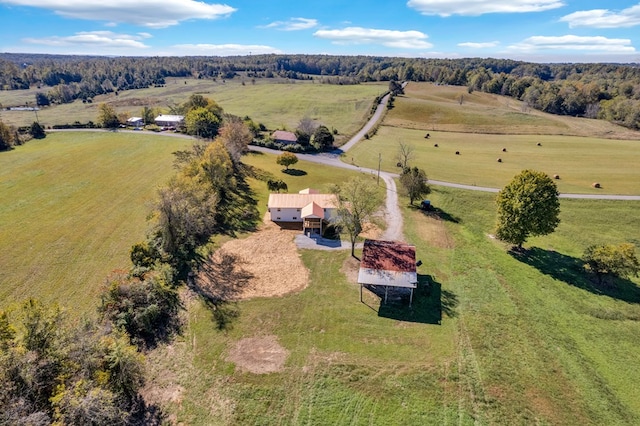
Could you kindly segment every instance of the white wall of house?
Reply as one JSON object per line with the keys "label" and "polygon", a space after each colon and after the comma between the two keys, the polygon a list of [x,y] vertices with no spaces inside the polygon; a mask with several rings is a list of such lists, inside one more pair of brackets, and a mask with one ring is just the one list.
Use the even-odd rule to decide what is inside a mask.
{"label": "white wall of house", "polygon": [[[302,222],[303,220],[301,216],[301,208],[269,208],[270,217],[271,221],[294,222]],[[328,221],[336,217],[336,209],[332,208],[324,208],[324,219]]]}

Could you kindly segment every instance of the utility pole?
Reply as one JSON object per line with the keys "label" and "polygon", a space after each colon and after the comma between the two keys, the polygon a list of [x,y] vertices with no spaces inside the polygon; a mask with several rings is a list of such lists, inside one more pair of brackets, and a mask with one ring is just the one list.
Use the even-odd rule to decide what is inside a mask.
{"label": "utility pole", "polygon": [[379,186],[380,173],[381,157],[381,153],[379,153],[378,171],[377,174],[377,185]]}

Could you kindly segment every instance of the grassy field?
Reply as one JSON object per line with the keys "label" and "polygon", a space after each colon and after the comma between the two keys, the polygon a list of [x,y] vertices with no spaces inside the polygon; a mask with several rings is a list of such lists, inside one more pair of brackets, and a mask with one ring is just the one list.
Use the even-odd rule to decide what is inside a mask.
{"label": "grassy field", "polygon": [[[358,288],[344,273],[358,265],[344,252],[302,251],[301,256],[312,274],[311,286],[299,293],[279,298],[250,300],[234,305],[235,319],[221,331],[211,312],[197,301],[190,301],[186,333],[179,340],[150,354],[151,380],[171,419],[188,424],[238,424],[271,425],[294,424],[435,424],[637,424],[640,420],[640,406],[634,391],[640,372],[634,358],[640,346],[640,281],[620,281],[617,288],[596,289],[581,271],[579,258],[586,245],[596,242],[619,242],[640,235],[640,219],[636,213],[640,203],[562,200],[561,225],[553,235],[530,240],[527,257],[516,257],[490,237],[496,213],[492,195],[447,189],[434,192],[431,198],[442,211],[442,221],[405,207],[405,230],[408,241],[417,245],[420,285],[412,310],[403,305],[381,306],[378,298],[365,292],[365,303],[359,303]],[[274,335],[289,352],[283,372],[259,375],[241,371],[226,359],[231,348],[242,338]],[[316,166],[301,164],[299,168],[312,172]]]}
{"label": "grassy field", "polygon": [[[99,103],[111,103],[118,112],[127,113],[133,116],[139,115],[144,106],[158,108],[167,112],[170,107],[185,102],[191,94],[197,93],[216,101],[226,112],[244,117],[248,115],[257,122],[262,123],[270,129],[285,128],[293,131],[303,117],[310,117],[327,126],[339,130],[339,141],[356,132],[364,124],[375,98],[386,90],[386,84],[334,85],[289,80],[285,81],[258,79],[254,85],[247,81],[243,85],[240,79],[222,81],[170,78],[164,87],[125,91],[114,94],[96,96],[92,104],[84,104],[80,101],[45,108],[38,112],[39,122],[45,126],[69,123],[77,120],[81,122],[97,121]],[[18,105],[35,102],[36,88],[26,91],[0,91],[0,102],[3,106]],[[0,119],[7,124],[18,125],[30,125],[35,119],[34,111],[2,111]]]}
{"label": "grassy field", "polygon": [[[344,158],[364,167],[378,168],[379,154],[382,154],[381,169],[392,172],[398,172],[396,155],[399,143],[410,145],[415,152],[411,163],[425,170],[429,178],[471,185],[501,188],[515,175],[527,167],[542,171],[551,176],[559,175],[558,186],[561,193],[598,193],[636,195],[640,193],[640,156],[640,132],[636,132],[599,120],[591,120],[572,117],[561,117],[534,111],[522,112],[518,102],[505,97],[475,92],[469,95],[464,88],[423,83],[409,83],[404,96],[397,97],[394,105],[373,137],[356,145]],[[592,188],[592,184],[598,182],[601,189]],[[461,95],[465,101],[459,103]]]}
{"label": "grassy field", "polygon": [[[556,183],[561,192],[573,193],[640,194],[640,141],[603,139],[569,136],[541,135],[504,135],[474,134],[430,131],[430,139],[424,139],[425,131],[386,126],[381,126],[375,136],[358,144],[344,156],[349,161],[353,158],[355,163],[361,166],[378,169],[378,153],[383,153],[381,167],[385,171],[398,172],[396,155],[400,142],[410,145],[414,148],[415,157],[411,163],[425,170],[430,179],[474,185],[500,188],[507,184],[514,175],[527,168],[543,171],[550,176],[557,174],[561,177]],[[596,189],[590,185],[595,182],[601,183],[601,189]],[[454,155],[457,150],[461,155]],[[496,162],[499,157],[503,162]]]}
{"label": "grassy field", "polygon": [[129,268],[128,252],[132,244],[144,239],[149,203],[153,198],[157,187],[165,182],[173,172],[171,153],[188,145],[183,139],[136,134],[90,133],[64,133],[52,133],[42,140],[34,140],[10,152],[0,152],[0,291],[0,305],[5,307],[29,297],[36,297],[48,302],[56,301],[77,313],[91,313],[97,303],[99,291],[106,277],[114,268]]}

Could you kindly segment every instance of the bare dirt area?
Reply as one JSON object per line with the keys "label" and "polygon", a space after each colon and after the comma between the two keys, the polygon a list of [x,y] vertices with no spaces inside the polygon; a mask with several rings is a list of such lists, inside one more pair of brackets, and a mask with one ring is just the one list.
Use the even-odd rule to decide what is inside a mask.
{"label": "bare dirt area", "polygon": [[438,248],[450,249],[454,248],[455,244],[446,227],[444,220],[439,217],[436,213],[429,214],[419,213],[417,212],[413,214],[420,215],[420,226],[416,228],[420,238],[428,243],[432,246]]}
{"label": "bare dirt area", "polygon": [[209,288],[213,292],[222,286],[216,286],[218,278],[225,279],[229,277],[230,273],[210,273],[211,270],[231,259],[236,270],[235,275],[241,275],[241,280],[234,280],[235,283],[242,282],[241,288],[234,288],[231,294],[220,294],[219,298],[238,300],[260,297],[275,297],[302,290],[309,284],[309,272],[302,262],[294,241],[295,235],[301,232],[280,227],[266,219],[260,230],[246,238],[231,240],[224,244],[214,255],[211,262],[212,266],[199,275],[198,280],[201,287]]}
{"label": "bare dirt area", "polygon": [[257,374],[263,374],[281,371],[288,356],[289,352],[278,343],[276,335],[240,339],[228,353],[227,360],[234,363],[242,370]]}

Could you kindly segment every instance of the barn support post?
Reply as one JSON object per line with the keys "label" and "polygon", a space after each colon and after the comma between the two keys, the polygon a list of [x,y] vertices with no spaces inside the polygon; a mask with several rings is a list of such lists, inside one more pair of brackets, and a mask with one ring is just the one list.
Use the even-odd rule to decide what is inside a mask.
{"label": "barn support post", "polygon": [[387,301],[387,298],[388,286],[385,286],[385,298],[384,302],[386,305]]}
{"label": "barn support post", "polygon": [[363,285],[361,282],[360,287],[360,302],[363,302]]}
{"label": "barn support post", "polygon": [[411,307],[412,306],[413,290],[415,289],[411,288],[410,298],[410,302],[409,306]]}

